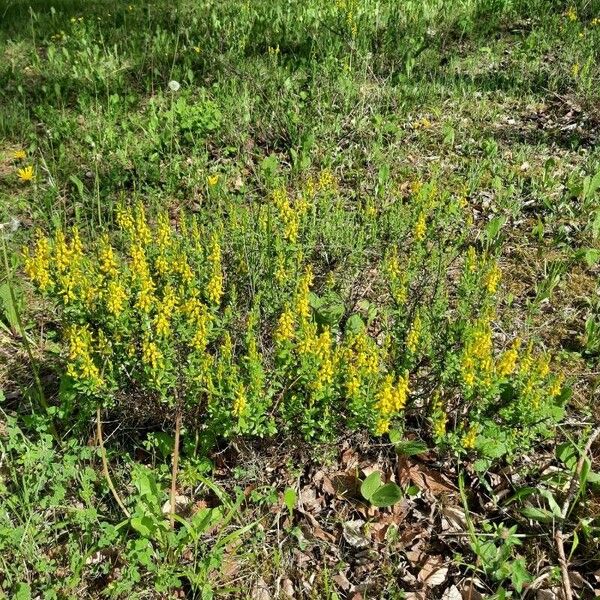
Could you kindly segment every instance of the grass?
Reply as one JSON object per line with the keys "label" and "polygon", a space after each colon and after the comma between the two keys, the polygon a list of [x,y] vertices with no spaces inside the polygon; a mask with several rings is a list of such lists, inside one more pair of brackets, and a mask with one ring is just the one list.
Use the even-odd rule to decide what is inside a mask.
{"label": "grass", "polygon": [[[476,0],[411,2],[159,1],[144,4],[63,0],[52,3],[8,1],[0,10],[0,218],[7,259],[0,287],[0,562],[0,597],[267,598],[393,598],[440,597],[454,586],[465,597],[520,598],[528,588],[585,595],[598,584],[597,447],[584,448],[598,421],[596,390],[599,339],[598,268],[600,257],[598,62],[600,5],[596,1]],[[377,469],[404,500],[376,508],[359,494],[360,482]],[[98,413],[114,492],[109,488],[97,437]],[[175,428],[181,437],[179,467],[172,469]],[[147,309],[139,299],[148,277],[153,288]],[[117,283],[123,289],[123,309],[111,309]],[[114,270],[102,266],[107,246],[114,254]],[[141,248],[148,271],[135,259]],[[562,556],[554,531],[564,536]],[[201,312],[184,309],[193,299]]]}

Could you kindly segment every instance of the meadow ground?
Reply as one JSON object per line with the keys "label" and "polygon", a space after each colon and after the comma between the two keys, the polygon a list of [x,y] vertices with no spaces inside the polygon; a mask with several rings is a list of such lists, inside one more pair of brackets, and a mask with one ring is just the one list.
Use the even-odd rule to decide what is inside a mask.
{"label": "meadow ground", "polygon": [[286,598],[367,599],[590,598],[600,595],[600,491],[597,387],[600,346],[600,206],[599,105],[600,3],[596,0],[334,0],[177,0],[151,3],[5,0],[0,5],[0,214],[3,264],[0,290],[0,598]]}

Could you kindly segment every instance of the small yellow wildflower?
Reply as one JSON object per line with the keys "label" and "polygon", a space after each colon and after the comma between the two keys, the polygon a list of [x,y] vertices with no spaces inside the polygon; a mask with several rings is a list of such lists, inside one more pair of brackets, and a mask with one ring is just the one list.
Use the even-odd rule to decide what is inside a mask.
{"label": "small yellow wildflower", "polygon": [[240,384],[237,388],[233,404],[233,412],[234,416],[238,418],[245,412],[247,404],[246,390],[243,384]]}
{"label": "small yellow wildflower", "polygon": [[477,425],[472,425],[462,439],[462,445],[464,449],[470,450],[475,448],[477,437]]}
{"label": "small yellow wildflower", "polygon": [[293,315],[289,309],[285,309],[283,313],[279,316],[278,324],[274,336],[278,342],[282,342],[290,340],[294,337],[295,332]]}
{"label": "small yellow wildflower", "polygon": [[375,435],[380,436],[381,436],[388,432],[390,427],[390,419],[384,418],[379,418],[376,425],[375,430]]}
{"label": "small yellow wildflower", "polygon": [[569,21],[573,22],[577,20],[578,16],[577,15],[576,9],[572,6],[570,6],[566,12],[565,15]]}
{"label": "small yellow wildflower", "polygon": [[34,178],[34,168],[32,165],[28,165],[28,166],[18,169],[17,174],[18,177],[21,182],[31,182]]}
{"label": "small yellow wildflower", "polygon": [[155,372],[162,364],[162,354],[155,342],[148,337],[145,337],[142,343],[142,360],[144,364],[148,366]]}
{"label": "small yellow wildflower", "polygon": [[410,353],[413,354],[417,351],[419,342],[421,337],[422,329],[422,323],[421,318],[419,313],[417,312],[416,316],[410,329],[407,336],[406,345],[407,348]]}
{"label": "small yellow wildflower", "polygon": [[558,397],[561,393],[564,380],[564,375],[560,374],[555,377],[550,386],[548,391],[549,395],[553,398]]}
{"label": "small yellow wildflower", "polygon": [[499,283],[501,279],[502,273],[500,269],[495,262],[488,272],[485,279],[485,285],[486,289],[489,294],[494,294],[496,291]]}
{"label": "small yellow wildflower", "polygon": [[213,174],[215,175],[211,175],[207,176],[207,184],[211,187],[212,187],[216,186],[219,180],[219,175],[217,174]]}
{"label": "small yellow wildflower", "polygon": [[474,273],[477,269],[477,254],[475,249],[472,245],[468,247],[465,264],[465,268],[468,273]]}
{"label": "small yellow wildflower", "polygon": [[418,242],[422,241],[425,237],[426,231],[426,216],[423,211],[420,213],[414,228],[414,236],[416,241]]}
{"label": "small yellow wildflower", "polygon": [[312,268],[309,264],[305,269],[305,270],[300,280],[296,297],[296,306],[295,304],[296,314],[303,320],[307,319],[310,315],[309,293],[313,280],[313,273]]}
{"label": "small yellow wildflower", "polygon": [[27,155],[25,150],[21,149],[20,149],[13,152],[13,159],[19,161],[23,160],[25,159]]}
{"label": "small yellow wildflower", "polygon": [[512,374],[515,370],[518,356],[518,353],[521,346],[521,340],[517,338],[512,344],[510,348],[504,352],[498,364],[497,369],[498,375],[502,377]]}
{"label": "small yellow wildflower", "polygon": [[571,68],[571,73],[573,77],[578,77],[578,76],[580,72],[580,64],[577,62],[573,64]]}

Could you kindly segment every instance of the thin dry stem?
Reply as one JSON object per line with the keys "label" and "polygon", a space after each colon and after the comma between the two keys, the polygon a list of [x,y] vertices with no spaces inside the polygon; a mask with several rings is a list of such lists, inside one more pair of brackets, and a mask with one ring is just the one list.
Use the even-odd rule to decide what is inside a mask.
{"label": "thin dry stem", "polygon": [[115,487],[110,476],[104,443],[103,444],[102,425],[100,408],[97,408],[96,422],[97,428],[97,434],[98,442],[101,452],[103,471],[106,480],[110,490],[115,500],[127,518],[130,518],[130,513],[124,504]]}

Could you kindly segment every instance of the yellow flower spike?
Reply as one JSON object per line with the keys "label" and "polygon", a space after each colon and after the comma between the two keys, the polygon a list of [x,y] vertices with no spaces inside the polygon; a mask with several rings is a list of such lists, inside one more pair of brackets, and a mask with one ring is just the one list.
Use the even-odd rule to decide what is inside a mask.
{"label": "yellow flower spike", "polygon": [[385,418],[379,418],[376,425],[375,430],[375,435],[380,436],[381,436],[388,432],[391,424],[389,419]]}
{"label": "yellow flower spike", "polygon": [[17,176],[21,182],[25,183],[30,182],[34,179],[34,167],[31,165],[29,165],[24,167],[17,170]]}
{"label": "yellow flower spike", "polygon": [[281,342],[292,340],[295,334],[294,320],[293,315],[289,309],[287,309],[280,315],[277,327],[275,331],[274,337],[276,341]]}
{"label": "yellow flower spike", "polygon": [[301,320],[306,320],[310,315],[309,293],[313,280],[313,273],[311,265],[307,265],[300,280],[296,297],[295,307],[296,313]]}
{"label": "yellow flower spike", "polygon": [[118,205],[116,211],[116,219],[118,227],[124,232],[131,235],[134,231],[135,225],[131,209],[130,207],[126,207],[122,205]]}
{"label": "yellow flower spike", "polygon": [[38,233],[33,255],[29,255],[29,248],[23,249],[23,256],[25,264],[25,271],[27,275],[43,292],[48,290],[52,285],[52,280],[50,274],[50,244],[48,238]]}
{"label": "yellow flower spike", "polygon": [[433,410],[431,419],[434,437],[441,438],[446,435],[446,428],[448,417],[445,408],[439,394],[434,401],[432,408]]}
{"label": "yellow flower spike", "polygon": [[515,371],[518,357],[518,353],[521,346],[521,339],[515,339],[510,348],[503,353],[497,367],[497,372],[499,376],[503,377],[511,374]]}
{"label": "yellow flower spike", "polygon": [[475,273],[477,269],[478,264],[478,260],[476,251],[473,246],[469,246],[466,257],[465,264],[465,268],[468,273]]}
{"label": "yellow flower spike", "polygon": [[485,278],[484,284],[487,292],[490,294],[494,294],[497,289],[501,279],[502,273],[498,265],[495,263],[489,270]]}
{"label": "yellow flower spike", "polygon": [[104,276],[115,279],[118,273],[118,266],[114,251],[109,241],[108,235],[104,234],[101,238],[98,256],[100,271]]}
{"label": "yellow flower spike", "polygon": [[70,267],[72,257],[72,253],[66,241],[64,233],[61,229],[56,231],[54,239],[54,247],[55,263],[59,273],[65,273]]}
{"label": "yellow flower spike", "polygon": [[80,237],[79,230],[75,225],[72,229],[72,234],[70,246],[70,250],[73,261],[78,262],[83,258],[84,250],[83,244]]}
{"label": "yellow flower spike", "polygon": [[108,311],[112,316],[117,317],[123,312],[127,297],[127,291],[121,283],[115,280],[113,280],[108,283],[106,302]]}
{"label": "yellow flower spike", "polygon": [[13,152],[13,159],[19,161],[23,160],[26,158],[27,154],[25,150],[21,149],[20,149]]}
{"label": "yellow flower spike", "polygon": [[168,213],[164,212],[159,215],[157,222],[156,237],[158,249],[164,252],[170,248],[172,244],[172,229],[170,225]]}
{"label": "yellow flower spike", "polygon": [[538,357],[536,365],[536,370],[538,375],[540,379],[545,379],[549,375],[550,371],[550,363],[551,357],[549,353],[544,353]]}
{"label": "yellow flower spike", "polygon": [[142,360],[145,365],[151,368],[152,372],[158,370],[162,365],[163,356],[155,342],[150,337],[146,336],[142,342]]}
{"label": "yellow flower spike", "polygon": [[413,233],[416,241],[421,242],[425,238],[426,232],[426,216],[423,210],[419,215],[415,225]]}
{"label": "yellow flower spike", "polygon": [[346,376],[345,381],[345,386],[347,397],[351,399],[357,397],[360,391],[361,383],[361,379],[360,374],[355,364],[350,363],[347,368]]}
{"label": "yellow flower spike", "polygon": [[233,415],[237,418],[243,415],[246,410],[247,404],[246,390],[244,384],[238,384],[233,404]]}
{"label": "yellow flower spike", "polygon": [[421,338],[422,330],[422,323],[419,311],[417,313],[410,329],[408,333],[406,342],[406,346],[408,350],[411,354],[415,354],[418,348],[419,343]]}
{"label": "yellow flower spike", "polygon": [[381,415],[385,416],[393,414],[395,405],[394,392],[393,375],[389,374],[385,376],[385,377],[377,395],[377,401],[376,408]]}
{"label": "yellow flower spike", "polygon": [[219,305],[223,294],[223,279],[221,263],[221,249],[218,235],[216,233],[212,235],[210,251],[208,258],[208,261],[210,265],[210,277],[206,288],[208,300],[214,305]]}
{"label": "yellow flower spike", "polygon": [[469,450],[474,449],[476,444],[477,438],[478,428],[476,425],[472,425],[462,439],[462,445],[464,449]]}
{"label": "yellow flower spike", "polygon": [[150,228],[147,223],[145,211],[144,207],[141,203],[137,203],[135,211],[135,233],[139,244],[143,247],[147,246],[150,242],[152,237]]}
{"label": "yellow flower spike", "polygon": [[562,392],[562,388],[564,381],[564,375],[560,374],[555,376],[548,390],[549,395],[553,398],[559,397]]}

